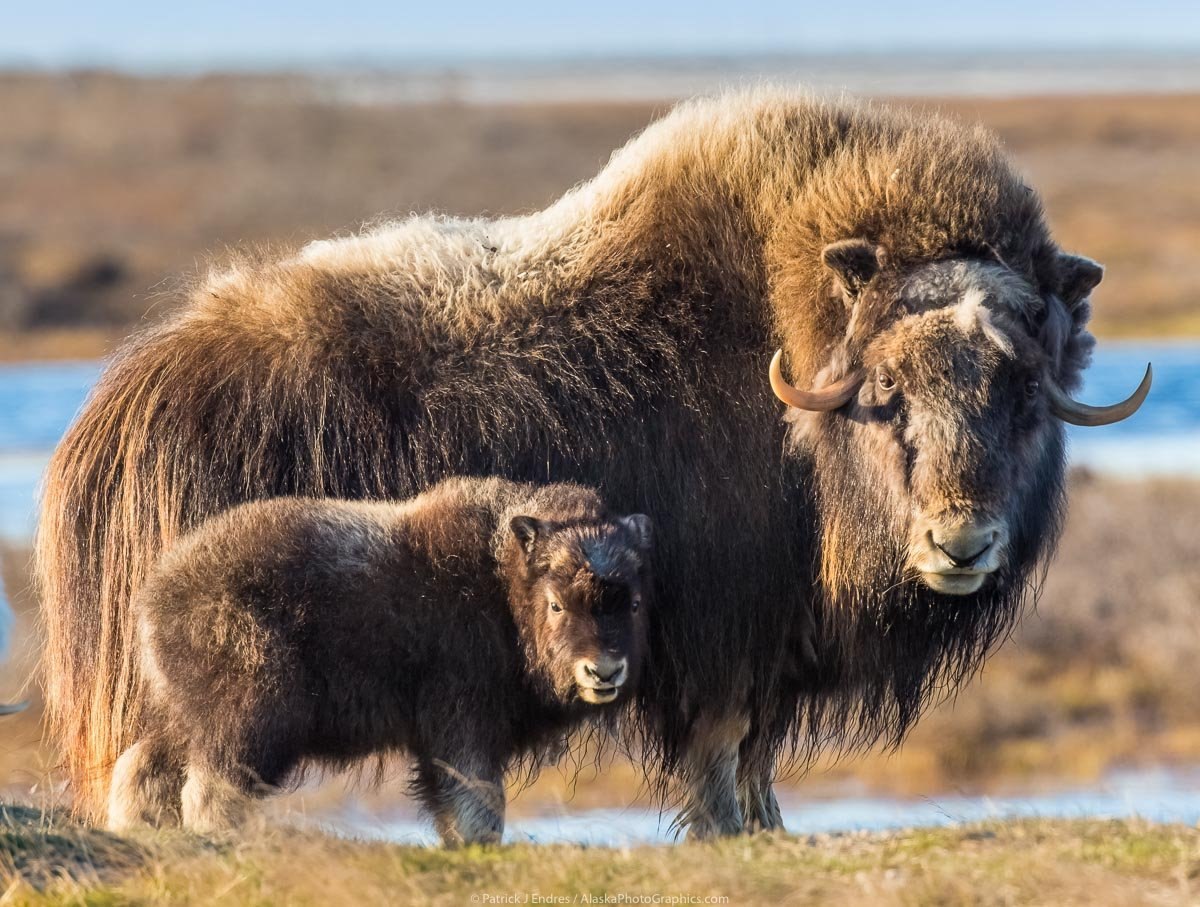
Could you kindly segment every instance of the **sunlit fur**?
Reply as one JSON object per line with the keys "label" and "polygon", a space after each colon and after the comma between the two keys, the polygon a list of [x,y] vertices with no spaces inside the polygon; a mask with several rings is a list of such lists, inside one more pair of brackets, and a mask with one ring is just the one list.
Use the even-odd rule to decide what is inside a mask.
{"label": "sunlit fur", "polygon": [[[1087,311],[1043,221],[1041,205],[988,132],[938,118],[848,102],[822,103],[788,91],[761,90],[683,104],[616,153],[600,174],[539,213],[496,220],[413,217],[281,257],[246,258],[204,278],[164,323],[140,332],[115,358],[49,465],[37,549],[48,636],[46,691],[52,725],[82,810],[96,807],[113,760],[137,735],[143,701],[137,636],[127,605],[161,548],[206,517],[239,501],[284,494],[403,498],[454,472],[596,484],[619,511],[645,510],[660,527],[658,597],[650,634],[657,667],[640,689],[646,765],[664,779],[729,715],[749,729],[739,752],[738,780],[758,802],[789,736],[815,726],[827,740],[901,733],[945,668],[947,682],[960,678],[1010,621],[1037,555],[1046,550],[1060,479],[1054,438],[1030,482],[1042,486],[1006,572],[976,597],[937,603],[918,591],[884,592],[902,579],[894,515],[849,464],[866,456],[844,411],[819,420],[820,444],[782,459],[785,426],[764,377],[772,349],[783,346],[793,383],[810,387],[824,368],[842,374],[862,346],[843,344],[852,310],[820,255],[826,244],[858,236],[882,244],[893,279],[936,259],[1003,260],[1038,305],[1015,316],[1043,345],[1068,388],[1080,365],[1070,354]],[[852,534],[869,542],[861,563],[831,566],[826,589],[820,572]]]}
{"label": "sunlit fur", "polygon": [[[373,755],[402,752],[415,757],[415,791],[448,844],[498,840],[503,828],[504,781],[515,767],[528,768],[561,751],[568,733],[585,721],[609,721],[642,672],[649,580],[649,528],[639,518],[611,518],[593,490],[567,484],[537,487],[500,480],[452,479],[401,503],[282,498],[246,503],[213,518],[167,551],[133,602],[147,671],[150,706],[141,741],[119,759],[109,799],[109,825],[119,828],[139,822],[181,821],[197,832],[219,831],[240,823],[244,799],[294,781],[307,765],[343,766]],[[620,677],[575,676],[576,664],[621,661]]]}

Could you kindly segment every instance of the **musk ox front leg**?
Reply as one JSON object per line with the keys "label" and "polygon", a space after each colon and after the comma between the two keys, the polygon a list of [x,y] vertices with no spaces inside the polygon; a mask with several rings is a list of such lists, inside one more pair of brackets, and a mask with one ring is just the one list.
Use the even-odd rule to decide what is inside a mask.
{"label": "musk ox front leg", "polygon": [[419,758],[414,783],[414,792],[433,819],[437,831],[444,845],[450,847],[472,844],[500,844],[504,828],[506,798],[503,770],[468,758],[453,759]]}
{"label": "musk ox front leg", "polygon": [[761,768],[748,766],[740,763],[738,768],[737,795],[743,818],[745,831],[751,833],[779,831],[785,830],[779,805],[773,790],[773,769],[762,770]]}
{"label": "musk ox front leg", "polygon": [[779,806],[773,790],[776,755],[779,747],[777,742],[784,731],[774,735],[763,733],[764,722],[755,722],[755,731],[744,739],[740,748],[737,775],[737,793],[747,833],[782,831],[784,827]]}
{"label": "musk ox front leg", "polygon": [[740,834],[745,829],[737,788],[739,748],[748,730],[748,721],[743,717],[717,719],[700,718],[693,730],[684,761],[682,780],[685,800],[683,808],[675,823],[678,828],[685,829],[689,840],[700,840]]}

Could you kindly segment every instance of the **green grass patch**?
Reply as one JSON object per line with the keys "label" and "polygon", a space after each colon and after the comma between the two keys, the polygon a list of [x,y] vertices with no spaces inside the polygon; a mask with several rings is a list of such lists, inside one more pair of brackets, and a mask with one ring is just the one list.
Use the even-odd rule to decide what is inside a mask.
{"label": "green grass patch", "polygon": [[1193,828],[1120,821],[1019,821],[877,834],[756,836],[701,844],[615,849],[529,844],[452,851],[345,839],[267,825],[241,838],[218,843],[179,833],[144,833],[125,838],[79,825],[62,814],[20,807],[0,808],[0,867],[4,904],[37,905],[199,904],[298,905],[539,903],[561,896],[575,903],[681,903],[770,904],[1081,904],[1188,903],[1200,896],[1200,832]]}

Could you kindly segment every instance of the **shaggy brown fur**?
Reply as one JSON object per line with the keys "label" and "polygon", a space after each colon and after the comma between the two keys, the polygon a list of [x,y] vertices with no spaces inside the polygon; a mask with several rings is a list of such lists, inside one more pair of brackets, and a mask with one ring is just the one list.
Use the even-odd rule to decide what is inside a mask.
{"label": "shaggy brown fur", "polygon": [[415,790],[447,843],[498,841],[503,829],[505,772],[554,749],[572,727],[606,704],[620,702],[635,685],[644,656],[650,529],[645,516],[608,517],[595,492],[574,485],[528,486],[499,480],[452,480],[399,504],[284,498],[243,505],[214,518],[170,549],[134,600],[151,703],[142,739],[117,762],[108,817],[113,827],[180,816],[188,828],[207,832],[237,823],[244,795],[278,787],[305,763],[344,764],[371,754],[403,750],[416,756]]}
{"label": "shaggy brown fur", "polygon": [[[1007,310],[1014,343],[1070,387],[1083,363],[1087,291],[1095,269],[1056,250],[1038,200],[984,130],[880,108],[767,91],[684,104],[617,153],[601,174],[538,214],[494,221],[417,217],[275,260],[244,261],[206,280],[173,319],[138,336],[118,355],[54,457],[47,479],[37,551],[49,633],[47,698],[81,809],[94,807],[114,758],[138,735],[143,701],[137,634],[128,604],[160,550],[205,517],[240,501],[283,494],[352,497],[407,496],[453,472],[599,484],[613,506],[661,515],[659,593],[651,630],[657,668],[638,696],[649,763],[688,789],[688,820],[708,831],[777,824],[770,783],[777,754],[797,733],[809,745],[901,736],[942,676],[952,682],[969,673],[1016,614],[1035,568],[1051,547],[1061,485],[1061,428],[1036,407],[1024,482],[1001,509],[1015,515],[1006,567],[976,596],[948,600],[905,580],[906,512],[876,490],[875,454],[922,446],[899,426],[860,438],[861,408],[801,417],[783,462],[784,427],[764,376],[772,348],[784,347],[794,383],[806,387],[858,366],[871,340],[914,311],[877,289],[897,287],[932,262],[1005,268],[1009,293],[984,305]],[[822,260],[825,246],[855,237],[879,246],[883,265],[866,289]],[[913,374],[935,376],[961,353],[969,361],[987,333],[961,331],[931,345]],[[957,285],[947,285],[926,307],[958,305]],[[957,390],[938,414],[951,423]],[[864,292],[876,301],[855,318]]]}

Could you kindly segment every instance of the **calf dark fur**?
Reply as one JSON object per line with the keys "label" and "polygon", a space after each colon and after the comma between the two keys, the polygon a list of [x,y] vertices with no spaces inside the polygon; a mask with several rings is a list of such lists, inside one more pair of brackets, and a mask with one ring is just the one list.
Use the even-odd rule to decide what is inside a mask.
{"label": "calf dark fur", "polygon": [[645,597],[648,593],[650,528],[645,516],[610,517],[594,491],[575,485],[528,486],[500,480],[454,479],[402,504],[283,498],[242,505],[212,519],[167,552],[134,602],[151,699],[144,736],[117,762],[108,804],[112,827],[182,818],[184,826],[206,832],[239,824],[249,795],[281,786],[304,764],[344,765],[372,754],[401,750],[416,756],[415,791],[447,843],[498,841],[503,831],[505,773],[516,763],[554,751],[574,725],[623,701],[640,673],[645,649]]}

